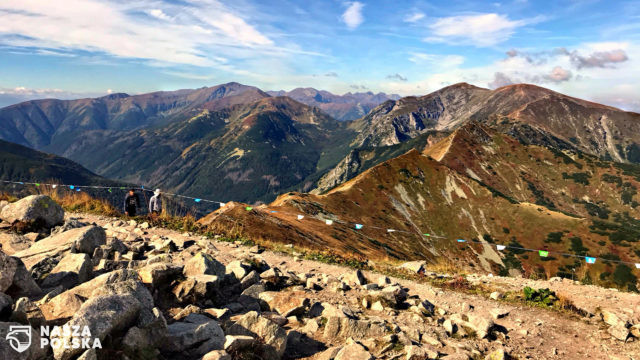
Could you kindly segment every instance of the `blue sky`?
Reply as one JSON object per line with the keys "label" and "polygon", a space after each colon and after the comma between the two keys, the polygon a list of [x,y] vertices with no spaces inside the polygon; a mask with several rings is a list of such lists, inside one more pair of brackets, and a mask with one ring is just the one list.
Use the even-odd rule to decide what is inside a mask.
{"label": "blue sky", "polygon": [[238,0],[233,1],[201,0],[164,1],[158,0],[125,1],[87,0],[24,0],[0,2],[0,105],[41,97],[73,98],[119,92],[135,93],[207,86],[233,81],[257,86],[267,91],[309,86],[334,92],[379,91],[404,95],[421,95],[460,81],[491,88],[518,82],[533,83],[572,95],[640,112],[640,1],[557,0],[553,1],[516,0],[510,1],[347,1],[325,0],[312,1]]}

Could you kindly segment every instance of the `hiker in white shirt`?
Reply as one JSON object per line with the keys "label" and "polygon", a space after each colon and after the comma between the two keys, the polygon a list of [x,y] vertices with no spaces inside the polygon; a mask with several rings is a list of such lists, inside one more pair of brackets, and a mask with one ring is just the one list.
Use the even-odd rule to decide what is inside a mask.
{"label": "hiker in white shirt", "polygon": [[161,193],[160,189],[156,189],[153,196],[151,198],[149,204],[149,211],[152,215],[156,215],[161,213],[162,209],[162,204]]}

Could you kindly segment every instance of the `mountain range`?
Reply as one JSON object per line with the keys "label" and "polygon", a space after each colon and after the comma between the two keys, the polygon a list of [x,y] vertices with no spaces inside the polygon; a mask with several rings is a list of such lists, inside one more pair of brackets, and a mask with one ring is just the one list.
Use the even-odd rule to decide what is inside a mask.
{"label": "mountain range", "polygon": [[[339,121],[317,106],[245,85],[231,83],[208,88],[138,95],[114,94],[107,97],[67,101],[35,100],[0,109],[0,138],[64,156],[105,177],[215,200],[265,204],[279,212],[245,211],[245,205],[229,205],[200,220],[203,225],[238,230],[247,236],[289,242],[368,259],[434,259],[440,255],[485,271],[565,276],[582,265],[577,257],[553,256],[543,259],[514,250],[498,253],[491,242],[617,260],[640,262],[638,189],[640,185],[640,115],[578,99],[536,86],[521,84],[490,90],[460,82],[424,96],[385,100],[365,115],[353,121]],[[635,286],[635,277],[626,265],[600,262],[586,271],[600,283]],[[452,240],[459,237],[476,240],[484,244],[461,248]],[[356,231],[342,222],[365,224],[365,231]],[[336,219],[329,232],[322,219]],[[294,214],[303,213],[310,221],[298,221]],[[409,232],[385,233],[386,227]],[[424,237],[424,232],[440,237]]]}
{"label": "mountain range", "polygon": [[397,100],[401,97],[396,94],[389,95],[384,93],[362,92],[353,93],[349,92],[342,95],[338,95],[322,90],[317,90],[313,88],[297,88],[290,91],[267,91],[267,93],[273,96],[286,96],[305,104],[312,106],[317,107],[329,115],[338,120],[343,121],[355,120],[367,114],[375,107],[388,100]]}
{"label": "mountain range", "polygon": [[[324,192],[369,168],[414,148],[419,150],[446,136],[460,126],[470,121],[480,122],[523,143],[549,146],[559,150],[572,150],[623,163],[640,162],[640,115],[570,97],[532,85],[516,85],[490,90],[463,83],[450,86],[424,96],[384,101],[358,120],[338,121],[317,107],[304,104],[288,96],[272,96],[254,87],[230,83],[207,88],[135,95],[113,94],[106,97],[65,101],[55,100],[34,100],[0,109],[0,137],[6,140],[66,157],[105,177],[183,192],[189,195],[213,198],[223,201],[271,201],[279,194],[290,190]],[[295,89],[292,94],[306,94],[320,102],[332,96],[310,89]]]}

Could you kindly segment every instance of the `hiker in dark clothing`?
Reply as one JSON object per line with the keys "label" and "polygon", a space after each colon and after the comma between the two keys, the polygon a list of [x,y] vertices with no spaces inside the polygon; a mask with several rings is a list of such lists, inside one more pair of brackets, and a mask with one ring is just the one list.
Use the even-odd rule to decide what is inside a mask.
{"label": "hiker in dark clothing", "polygon": [[136,211],[137,209],[140,205],[139,197],[138,196],[133,189],[131,189],[125,198],[124,205],[124,211],[126,215],[131,216],[136,216]]}

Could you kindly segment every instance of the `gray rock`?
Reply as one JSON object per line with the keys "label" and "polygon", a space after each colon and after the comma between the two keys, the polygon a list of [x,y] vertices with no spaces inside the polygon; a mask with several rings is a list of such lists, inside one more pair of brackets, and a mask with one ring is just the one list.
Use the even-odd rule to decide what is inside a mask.
{"label": "gray rock", "polygon": [[229,274],[234,274],[237,279],[240,280],[244,278],[251,270],[251,269],[250,265],[244,263],[238,260],[237,260],[230,262],[226,267],[226,272]]}
{"label": "gray rock", "polygon": [[356,320],[348,318],[330,317],[326,323],[323,336],[328,340],[338,340],[350,338],[357,340],[384,336],[387,332],[386,326],[382,323],[369,320]]}
{"label": "gray rock", "polygon": [[173,288],[172,292],[179,302],[192,304],[196,303],[200,303],[204,301],[217,301],[221,298],[220,291],[220,279],[214,275],[198,275],[189,277],[181,282]]}
{"label": "gray rock", "polygon": [[273,322],[259,315],[254,310],[245,314],[232,325],[228,331],[228,335],[237,335],[256,336],[260,338],[262,343],[260,346],[256,346],[261,353],[263,359],[280,359],[283,355],[286,348],[288,338],[285,330]]}
{"label": "gray rock", "polygon": [[63,223],[64,219],[64,211],[61,206],[54,201],[49,197],[45,195],[30,195],[14,203],[11,203],[3,207],[0,213],[0,218],[5,221],[14,225],[19,223],[28,228],[37,228],[41,227],[50,228]]}
{"label": "gray rock", "polygon": [[224,277],[226,270],[225,266],[219,262],[210,255],[203,252],[200,252],[186,262],[183,272],[184,276],[209,275],[215,275],[219,277]]}
{"label": "gray rock", "polygon": [[10,321],[18,322],[25,325],[30,325],[34,328],[39,328],[44,325],[46,321],[42,312],[38,306],[27,298],[23,297],[17,300],[15,304],[13,312],[11,315]]}
{"label": "gray rock", "polygon": [[[81,330],[85,325],[89,328],[92,337],[97,338],[101,341],[114,332],[126,329],[132,325],[137,318],[142,307],[141,303],[133,296],[128,295],[117,295],[103,296],[91,299],[84,303],[78,311],[66,325],[72,326],[80,326]],[[54,349],[54,356],[56,360],[66,360],[72,358],[82,352],[82,349],[58,347]],[[63,332],[60,337],[61,342],[67,341],[70,344],[72,334],[65,336]]]}
{"label": "gray rock", "polygon": [[47,258],[53,257],[70,252],[93,254],[95,248],[105,244],[106,239],[106,235],[104,231],[101,227],[92,225],[74,229],[65,232],[50,236],[34,243],[31,247],[25,250],[15,253],[14,256],[21,258],[25,264],[27,268],[31,269],[34,265]]}
{"label": "gray rock", "polygon": [[[168,325],[168,342],[165,349],[171,352],[182,352],[188,350],[194,351],[201,356],[213,350],[222,350],[224,346],[225,338],[224,332],[217,322],[203,315],[197,314],[190,314],[182,322],[178,322]],[[200,349],[202,343],[206,344],[206,348]]]}
{"label": "gray rock", "polygon": [[98,226],[92,225],[76,229],[77,233],[75,234],[76,238],[74,239],[72,247],[72,251],[78,253],[93,254],[95,249],[100,246],[106,244],[106,234],[103,228]]}
{"label": "gray rock", "polygon": [[253,337],[244,335],[226,335],[225,340],[224,346],[224,350],[231,353],[244,350],[253,346],[256,340]]}
{"label": "gray rock", "polygon": [[399,266],[399,268],[409,271],[409,272],[418,274],[419,273],[423,273],[425,269],[426,263],[427,262],[421,261],[413,261],[411,262],[406,262]]}
{"label": "gray rock", "polygon": [[408,345],[410,346],[405,347],[406,356],[406,360],[428,360],[437,359],[438,355],[438,352],[433,350],[426,347],[422,347],[413,345]]}
{"label": "gray rock", "polygon": [[33,242],[25,236],[20,235],[12,233],[0,233],[0,245],[1,249],[4,253],[8,255],[12,255],[17,252],[24,250],[30,247]]}
{"label": "gray rock", "polygon": [[42,292],[29,273],[21,259],[12,256],[8,256],[1,251],[0,252],[0,291],[14,298],[26,296],[29,297],[41,294]]}
{"label": "gray rock", "polygon": [[204,355],[201,360],[232,360],[232,358],[226,351],[222,350],[214,350]]}
{"label": "gray rock", "polygon": [[182,273],[183,268],[180,266],[168,263],[155,263],[143,267],[138,270],[138,272],[143,283],[151,285],[155,288],[167,286],[172,281],[179,275]]}
{"label": "gray rock", "polygon": [[364,346],[358,343],[353,343],[343,347],[336,355],[334,359],[337,360],[370,360],[375,359],[367,350]]}
{"label": "gray rock", "polygon": [[63,257],[60,261],[52,270],[50,274],[46,277],[42,283],[42,286],[46,288],[52,288],[61,285],[66,289],[70,288],[80,283],[88,281],[92,275],[92,266],[90,256],[84,253],[69,253]]}

